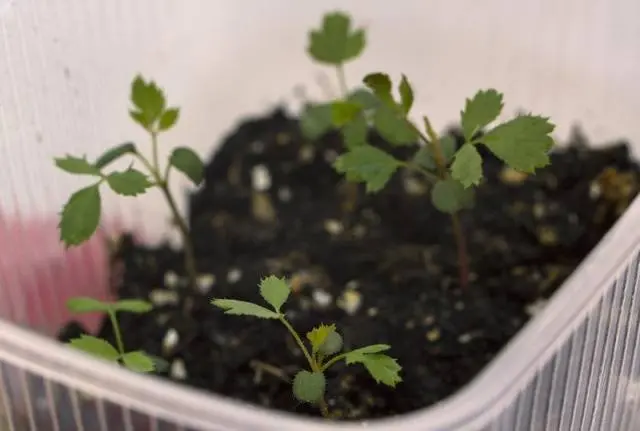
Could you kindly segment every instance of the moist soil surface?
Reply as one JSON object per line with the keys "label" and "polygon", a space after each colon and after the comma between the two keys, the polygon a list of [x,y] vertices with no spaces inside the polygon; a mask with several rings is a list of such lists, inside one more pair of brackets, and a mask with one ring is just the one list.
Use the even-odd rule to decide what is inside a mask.
{"label": "moist soil surface", "polygon": [[[393,389],[375,383],[360,366],[337,365],[328,372],[327,399],[330,410],[344,420],[389,416],[423,408],[445,398],[469,382],[531,318],[600,240],[626,208],[638,190],[639,169],[624,142],[614,142],[599,150],[592,149],[580,134],[575,132],[568,146],[553,151],[551,165],[530,177],[505,168],[499,161],[483,150],[485,181],[477,190],[476,207],[461,214],[470,256],[470,286],[462,290],[458,284],[456,251],[449,218],[432,207],[426,181],[406,172],[398,172],[382,192],[366,195],[363,186],[347,186],[329,164],[343,150],[337,133],[329,133],[314,144],[302,139],[296,119],[279,110],[264,117],[245,121],[226,140],[207,165],[205,185],[190,197],[189,219],[201,274],[198,292],[188,290],[181,253],[167,245],[149,248],[123,235],[113,256],[117,297],[151,299],[157,307],[147,315],[120,315],[127,351],[140,349],[166,359],[171,367],[160,375],[187,385],[270,408],[319,416],[317,409],[295,401],[288,381],[306,362],[285,329],[276,321],[226,315],[210,304],[210,299],[223,297],[260,302],[257,285],[261,278],[272,273],[290,278],[294,291],[284,308],[293,326],[303,333],[322,322],[336,324],[349,349],[375,343],[391,344],[390,354],[403,366],[403,382]],[[77,335],[81,328],[72,322],[60,332],[61,341]],[[99,335],[113,341],[111,325],[106,320]],[[379,137],[371,136],[371,144],[390,149]],[[253,184],[256,179],[269,189],[256,192]],[[406,149],[393,149],[398,157],[408,158]],[[460,142],[460,134],[453,128],[449,132]]]}

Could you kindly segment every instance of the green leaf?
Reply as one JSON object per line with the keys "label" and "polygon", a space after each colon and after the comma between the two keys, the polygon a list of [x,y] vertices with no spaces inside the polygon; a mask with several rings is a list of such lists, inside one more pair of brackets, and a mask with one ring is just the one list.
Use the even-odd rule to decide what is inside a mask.
{"label": "green leaf", "polygon": [[64,244],[68,247],[80,244],[89,239],[97,229],[100,220],[101,202],[98,184],[93,185],[79,190],[72,195],[63,208],[59,225],[60,237]]}
{"label": "green leaf", "polygon": [[315,140],[321,137],[333,127],[332,118],[332,104],[318,104],[316,105],[310,105],[305,108],[300,117],[300,129],[304,137],[309,140]]}
{"label": "green leaf", "polygon": [[229,299],[213,299],[211,304],[225,310],[225,314],[253,316],[258,318],[275,319],[280,318],[279,314],[264,307],[249,302]]}
{"label": "green leaf", "polygon": [[133,154],[137,152],[135,144],[131,143],[124,143],[106,151],[98,158],[94,164],[96,168],[101,169],[105,167],[114,161],[127,154]]}
{"label": "green leaf", "polygon": [[359,114],[354,120],[342,127],[341,132],[345,147],[349,149],[367,144],[367,140],[369,129],[366,119],[363,114]]}
{"label": "green leaf", "polygon": [[177,122],[179,117],[179,112],[180,112],[179,108],[170,108],[163,112],[159,120],[158,131],[164,131],[168,130],[174,126]]}
{"label": "green leaf", "polygon": [[184,174],[197,186],[200,185],[204,178],[204,165],[197,153],[191,149],[186,147],[179,147],[174,149],[171,155],[170,160],[171,165]]}
{"label": "green leaf", "polygon": [[170,368],[170,363],[166,360],[163,358],[154,355],[148,354],[146,355],[153,361],[154,365],[154,370],[161,373],[169,370]]}
{"label": "green leaf", "polygon": [[341,335],[338,332],[334,331],[330,332],[321,345],[319,349],[319,353],[325,356],[333,355],[341,351],[343,347],[343,340]]}
{"label": "green leaf", "polygon": [[297,373],[294,378],[292,387],[294,395],[299,401],[314,404],[320,401],[324,395],[326,388],[326,379],[323,373],[319,372],[313,372],[302,370]]}
{"label": "green leaf", "polygon": [[306,336],[310,343],[311,343],[312,351],[314,354],[318,352],[320,348],[328,337],[330,333],[335,333],[336,329],[335,324],[327,325],[322,324],[313,328],[311,331],[307,332]]}
{"label": "green leaf", "polygon": [[131,100],[138,112],[130,114],[144,127],[149,129],[159,118],[165,110],[165,98],[161,89],[153,81],[145,82],[143,78],[138,75],[131,84]]}
{"label": "green leaf", "polygon": [[122,360],[126,368],[132,371],[140,373],[149,373],[155,371],[155,363],[154,359],[145,353],[141,351],[132,351],[134,352],[129,352],[122,355]]}
{"label": "green leaf", "polygon": [[100,338],[84,334],[78,338],[72,339],[68,344],[72,347],[84,352],[111,362],[116,362],[120,356],[119,352],[108,342]]}
{"label": "green leaf", "polygon": [[346,61],[353,59],[360,55],[364,48],[365,44],[365,34],[363,29],[352,30],[349,16],[340,12],[335,12],[324,15],[322,26],[319,30],[312,30],[309,34],[309,42],[307,50],[311,57],[318,62],[333,65],[340,65]]}
{"label": "green leaf", "polygon": [[107,302],[103,302],[93,298],[87,297],[75,297],[69,299],[66,304],[67,308],[72,312],[76,313],[97,312],[109,312],[112,308],[112,304]]}
{"label": "green leaf", "polygon": [[451,174],[454,179],[459,181],[465,188],[479,184],[483,176],[482,159],[476,148],[472,144],[468,143],[460,148],[455,155],[453,163],[451,167]]}
{"label": "green leaf", "polygon": [[348,97],[348,101],[359,104],[363,110],[370,110],[375,109],[380,106],[380,100],[375,94],[368,90],[363,88],[355,89]]}
{"label": "green leaf", "polygon": [[[414,154],[412,161],[419,166],[429,171],[436,171],[437,167],[430,145],[423,145]],[[456,152],[456,142],[454,138],[450,136],[444,136],[440,138],[440,149],[446,165],[448,165]]]}
{"label": "green leaf", "polygon": [[107,181],[111,189],[120,195],[127,196],[136,196],[144,193],[149,188],[153,186],[145,174],[135,169],[129,168],[128,170],[120,172],[114,172],[107,177]]}
{"label": "green leaf", "polygon": [[456,153],[457,147],[457,141],[451,136],[448,135],[440,137],[440,146],[443,157],[447,166],[451,161]]}
{"label": "green leaf", "polygon": [[389,107],[394,107],[396,106],[391,93],[392,89],[392,83],[389,75],[378,72],[366,75],[363,79],[363,83],[370,89],[372,90],[377,97]]}
{"label": "green leaf", "polygon": [[389,350],[391,346],[384,344],[375,344],[352,350],[346,354],[346,358],[350,357],[354,358],[358,356],[369,354],[373,354],[383,352]]}
{"label": "green leaf", "polygon": [[412,88],[408,80],[404,74],[402,77],[399,87],[399,91],[401,98],[401,104],[404,114],[408,114],[410,110],[413,105],[414,100],[414,96]]}
{"label": "green leaf", "polygon": [[384,354],[375,353],[373,354],[347,355],[345,359],[347,364],[362,363],[374,380],[378,383],[382,383],[390,387],[394,387],[403,380],[402,379],[399,374],[402,368],[397,362],[396,359]]}
{"label": "green leaf", "polygon": [[390,143],[394,145],[409,145],[417,143],[418,134],[401,113],[394,110],[386,106],[382,106],[375,111],[373,120],[375,128],[382,137]]}
{"label": "green leaf", "polygon": [[362,182],[366,183],[366,188],[368,192],[377,192],[383,188],[397,169],[401,166],[400,162],[385,152],[369,145],[354,147],[347,152],[338,157],[334,164],[336,171],[345,175],[348,181]]}
{"label": "green leaf", "polygon": [[454,179],[439,180],[434,186],[431,195],[432,203],[439,211],[450,214],[455,213],[463,209],[467,209],[473,207],[475,194],[472,188],[466,188],[458,181]]}
{"label": "green leaf", "polygon": [[556,127],[545,117],[528,115],[524,115],[497,126],[482,138],[482,142],[499,158],[512,168],[525,173],[533,173],[536,169],[548,165],[550,161],[548,154],[554,143],[550,135]]}
{"label": "green leaf", "polygon": [[473,134],[493,122],[501,113],[503,106],[503,95],[492,88],[488,90],[480,91],[471,99],[467,99],[465,109],[461,113],[462,127],[466,141],[471,141]]}
{"label": "green leaf", "polygon": [[143,300],[133,299],[124,299],[120,300],[113,304],[113,309],[116,311],[130,312],[131,313],[142,314],[152,310],[153,306],[151,303]]}
{"label": "green leaf", "polygon": [[341,127],[347,124],[355,119],[361,111],[362,109],[361,105],[357,103],[346,101],[338,101],[331,104],[332,111],[332,124],[336,127]]}
{"label": "green leaf", "polygon": [[271,275],[262,279],[260,283],[260,293],[263,298],[268,303],[279,313],[282,306],[288,298],[291,290],[285,279]]}
{"label": "green leaf", "polygon": [[144,113],[138,111],[132,110],[130,110],[129,113],[131,118],[138,124],[145,129],[149,130],[151,129],[153,125],[153,121],[152,121],[148,119],[147,118]]}
{"label": "green leaf", "polygon": [[74,174],[87,175],[100,176],[101,174],[99,169],[87,161],[86,157],[79,158],[69,155],[64,158],[58,158],[54,159],[57,167],[69,173]]}

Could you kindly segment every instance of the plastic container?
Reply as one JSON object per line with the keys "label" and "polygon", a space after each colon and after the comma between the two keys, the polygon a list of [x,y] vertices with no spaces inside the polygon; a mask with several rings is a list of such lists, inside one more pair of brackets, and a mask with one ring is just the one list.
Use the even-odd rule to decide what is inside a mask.
{"label": "plastic container", "polygon": [[[108,296],[106,262],[101,236],[79,249],[66,252],[57,243],[57,212],[79,180],[55,170],[51,159],[66,152],[97,155],[104,146],[143,137],[126,116],[129,80],[139,71],[165,87],[171,103],[183,107],[180,126],[169,135],[164,148],[186,142],[207,157],[216,141],[246,115],[259,113],[281,101],[295,108],[294,86],[302,83],[311,97],[321,95],[315,80],[320,70],[304,54],[306,32],[328,9],[341,8],[351,11],[357,24],[368,26],[370,47],[362,60],[346,68],[352,85],[364,73],[381,68],[395,75],[405,71],[418,91],[415,112],[425,112],[442,127],[455,120],[464,99],[481,87],[494,86],[505,93],[508,114],[522,107],[553,117],[561,141],[577,122],[596,143],[623,137],[640,145],[640,99],[639,3],[628,0],[603,0],[514,2],[510,0],[403,2],[391,9],[386,1],[302,3],[294,0],[260,1],[158,0],[91,2],[84,0],[0,0],[0,248],[0,314],[0,430],[343,430],[354,430],[479,431],[576,430],[631,431],[640,429],[640,300],[639,296],[640,200],[636,202],[546,307],[473,382],[454,396],[423,411],[392,419],[367,423],[331,424],[286,416],[195,391],[151,377],[135,375],[75,353],[48,338],[68,318],[63,302],[72,295]],[[158,194],[133,201],[106,196],[104,232],[121,225],[154,242],[165,235],[168,216]]]}

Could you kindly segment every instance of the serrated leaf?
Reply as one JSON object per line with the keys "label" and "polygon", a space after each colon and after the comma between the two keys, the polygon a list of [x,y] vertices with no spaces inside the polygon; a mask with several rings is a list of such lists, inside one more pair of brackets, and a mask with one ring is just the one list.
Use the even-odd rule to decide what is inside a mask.
{"label": "serrated leaf", "polygon": [[363,88],[355,89],[348,97],[348,101],[359,104],[363,110],[369,110],[376,109],[380,104],[380,100],[375,94],[368,90]]}
{"label": "serrated leaf", "polygon": [[414,102],[414,96],[412,88],[408,80],[405,75],[402,75],[401,81],[399,85],[399,91],[401,98],[401,104],[404,114],[408,114]]}
{"label": "serrated leaf", "polygon": [[74,174],[86,175],[101,176],[100,169],[93,165],[84,157],[80,158],[69,155],[63,158],[58,158],[54,159],[57,167],[69,173]]}
{"label": "serrated leaf", "polygon": [[261,280],[260,285],[260,294],[266,302],[270,304],[279,313],[282,306],[288,298],[291,290],[285,279],[271,275]]}
{"label": "serrated leaf", "polygon": [[440,180],[435,184],[431,193],[431,199],[433,204],[439,211],[450,214],[455,213],[463,209],[467,209],[473,207],[475,194],[473,188],[466,188],[458,181],[454,179]]}
{"label": "serrated leaf", "polygon": [[472,99],[467,99],[464,111],[461,112],[461,119],[465,140],[470,141],[475,133],[488,125],[496,119],[501,113],[503,106],[503,95],[492,88],[488,90],[478,91]]}
{"label": "serrated leaf", "polygon": [[134,110],[130,110],[129,113],[131,118],[138,124],[142,127],[147,130],[151,130],[153,123],[153,121],[149,120],[145,115],[144,113]]}
{"label": "serrated leaf", "polygon": [[381,106],[376,111],[373,118],[374,127],[383,138],[393,145],[410,145],[417,143],[418,135],[416,131],[400,113],[386,106]]}
{"label": "serrated leaf", "polygon": [[107,302],[103,302],[93,298],[87,297],[74,297],[69,299],[66,303],[67,308],[72,312],[76,313],[97,312],[109,312],[112,308],[112,304]]}
{"label": "serrated leaf", "polygon": [[191,149],[186,147],[179,147],[174,149],[171,155],[170,160],[171,165],[184,174],[197,186],[200,185],[204,178],[204,165],[197,153]]}
{"label": "serrated leaf", "polygon": [[177,123],[179,116],[180,111],[179,108],[170,108],[163,112],[159,119],[158,130],[163,131],[169,130],[171,128]]}
{"label": "serrated leaf", "polygon": [[133,313],[140,314],[145,313],[152,310],[153,306],[150,302],[142,300],[134,299],[124,299],[118,301],[113,304],[113,309],[116,311],[120,311]]}
{"label": "serrated leaf", "polygon": [[306,336],[310,343],[311,343],[312,351],[315,355],[318,351],[329,335],[331,333],[335,333],[336,329],[335,324],[327,325],[322,324],[313,328],[311,331],[307,332]]}
{"label": "serrated leaf", "polygon": [[119,352],[108,342],[100,338],[84,334],[78,338],[72,339],[68,344],[72,347],[84,352],[111,362],[116,362],[120,356]]}
{"label": "serrated leaf", "polygon": [[142,77],[138,75],[131,84],[131,100],[138,112],[134,115],[134,113],[131,114],[143,127],[150,128],[159,118],[165,109],[165,98],[161,89],[152,81],[146,82]]}
{"label": "serrated leaf", "polygon": [[391,346],[384,344],[375,344],[352,350],[345,355],[346,360],[349,365],[349,358],[355,358],[361,355],[372,354],[383,352],[389,350]]}
{"label": "serrated leaf", "polygon": [[346,358],[347,364],[360,363],[365,367],[373,379],[378,383],[382,383],[390,387],[394,387],[403,380],[399,375],[402,368],[397,362],[396,359],[384,354],[367,354]]}
{"label": "serrated leaf", "polygon": [[136,196],[144,193],[149,188],[153,186],[145,174],[135,169],[129,168],[128,170],[119,172],[114,172],[107,177],[107,182],[113,191],[120,195],[127,196]]}
{"label": "serrated leaf", "polygon": [[352,30],[349,16],[340,12],[327,13],[323,18],[322,27],[318,30],[312,30],[309,34],[309,40],[307,51],[313,59],[321,63],[335,65],[339,65],[360,55],[364,48],[365,44],[365,34],[363,29]]}
{"label": "serrated leaf", "polygon": [[460,148],[454,155],[454,160],[451,166],[451,174],[453,178],[461,183],[466,188],[479,184],[483,176],[482,159],[474,145],[467,143]]}
{"label": "serrated leaf", "polygon": [[339,101],[331,103],[332,117],[332,124],[336,127],[341,127],[347,124],[355,119],[361,111],[362,109],[361,105],[357,103],[346,101]]}
{"label": "serrated leaf", "polygon": [[94,185],[81,189],[73,193],[63,208],[59,225],[60,237],[63,243],[68,247],[80,244],[89,239],[97,229],[100,220],[101,202],[98,183]]}
{"label": "serrated leaf", "polygon": [[338,157],[334,164],[334,168],[340,173],[344,174],[349,181],[362,182],[366,183],[366,188],[367,192],[375,192],[381,190],[400,166],[400,162],[385,152],[377,148],[367,145],[352,148],[347,152]]}
{"label": "serrated leaf", "polygon": [[341,132],[345,147],[349,149],[359,146],[366,145],[368,136],[369,128],[365,116],[360,113],[354,120],[342,127]]}
{"label": "serrated leaf", "polygon": [[343,338],[338,332],[334,331],[328,334],[324,341],[320,346],[318,351],[321,355],[328,356],[333,355],[341,351],[343,347]]}
{"label": "serrated leaf", "polygon": [[320,401],[324,395],[326,388],[326,379],[323,373],[319,372],[313,372],[302,370],[295,375],[292,386],[293,394],[299,401],[314,404]]}
{"label": "serrated leaf", "polygon": [[98,158],[94,164],[96,168],[101,169],[105,167],[114,161],[127,154],[133,154],[137,152],[135,144],[129,142],[117,146],[106,151]]}
{"label": "serrated leaf", "polygon": [[[435,159],[430,145],[422,145],[414,154],[412,161],[419,166],[428,171],[436,171],[437,167]],[[456,151],[456,145],[455,139],[449,136],[440,137],[440,150],[444,159],[445,165],[448,165]]]}
{"label": "serrated leaf", "polygon": [[533,173],[536,169],[548,165],[550,161],[548,154],[554,143],[550,135],[555,127],[547,118],[539,116],[524,115],[497,126],[482,138],[482,142],[499,158],[512,168],[525,173]]}
{"label": "serrated leaf", "polygon": [[121,358],[126,368],[132,371],[140,373],[148,373],[152,372],[156,369],[154,359],[145,353],[141,351],[134,351],[123,354]]}
{"label": "serrated leaf", "polygon": [[215,306],[225,310],[225,314],[238,315],[243,315],[269,319],[276,319],[281,316],[277,313],[259,305],[244,301],[227,299],[215,299],[210,302]]}
{"label": "serrated leaf", "polygon": [[371,89],[378,99],[385,103],[389,107],[394,107],[396,106],[391,93],[392,89],[392,82],[388,74],[377,72],[366,75],[363,79],[363,83],[370,89]]}
{"label": "serrated leaf", "polygon": [[316,140],[333,128],[332,117],[332,109],[331,104],[318,104],[316,105],[310,105],[305,108],[300,117],[300,129],[304,137],[309,140]]}

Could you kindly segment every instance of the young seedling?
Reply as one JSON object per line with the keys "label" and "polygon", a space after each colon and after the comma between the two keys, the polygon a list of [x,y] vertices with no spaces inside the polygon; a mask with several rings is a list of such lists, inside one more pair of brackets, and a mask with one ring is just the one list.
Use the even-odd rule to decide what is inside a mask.
{"label": "young seedling", "polygon": [[[166,101],[163,91],[153,82],[147,82],[138,75],[132,82],[130,98],[134,106],[130,111],[130,117],[150,135],[152,156],[150,160],[141,153],[133,143],[127,143],[116,146],[106,151],[92,163],[85,156],[77,157],[69,155],[55,159],[55,164],[61,169],[72,174],[88,176],[95,180],[92,184],[73,193],[63,208],[59,225],[61,239],[67,247],[76,246],[88,240],[96,231],[100,221],[101,209],[100,186],[106,183],[117,195],[134,197],[142,194],[153,187],[159,188],[167,202],[181,235],[184,249],[184,262],[190,285],[195,289],[197,273],[195,256],[186,221],[180,214],[175,200],[169,189],[169,179],[172,167],[185,174],[197,187],[203,181],[204,173],[203,163],[193,150],[185,147],[179,147],[174,149],[163,170],[158,159],[158,135],[174,127],[179,117],[179,108],[166,106]],[[130,156],[140,161],[146,170],[146,174],[130,166],[123,171],[105,172],[106,167],[125,156]]]}
{"label": "young seedling", "polygon": [[[555,127],[546,117],[529,114],[521,115],[486,130],[500,116],[503,106],[503,95],[494,89],[481,90],[468,100],[460,114],[465,143],[458,149],[452,137],[438,136],[427,116],[422,117],[423,127],[418,127],[408,117],[414,102],[414,92],[408,79],[403,74],[398,85],[399,101],[394,96],[392,79],[385,73],[372,73],[364,77],[363,82],[370,92],[359,90],[351,94],[343,91],[343,98],[306,110],[301,117],[301,130],[310,139],[314,139],[335,127],[341,132],[346,150],[334,163],[333,167],[349,181],[366,184],[366,192],[373,193],[382,190],[396,171],[401,168],[413,170],[423,175],[431,184],[431,201],[437,210],[450,215],[457,249],[460,287],[468,286],[469,266],[465,236],[458,215],[461,210],[473,208],[475,201],[474,188],[482,183],[483,176],[482,158],[476,147],[482,144],[512,169],[530,174],[550,163],[548,154],[554,143],[550,135]],[[340,70],[345,59],[353,59],[364,50],[365,38],[362,28],[352,32],[349,16],[338,12],[325,15],[321,29],[311,32],[309,53],[317,62],[337,64]],[[390,154],[367,143],[370,126],[391,145],[416,147],[413,156],[407,160],[399,160]],[[309,134],[309,124],[315,125],[314,134]]]}
{"label": "young seedling", "polygon": [[335,326],[322,324],[309,331],[306,336],[310,346],[305,345],[301,337],[286,318],[281,309],[287,300],[291,291],[290,287],[284,279],[270,276],[263,279],[259,285],[261,297],[270,305],[271,309],[250,302],[228,299],[213,299],[212,304],[224,310],[226,314],[251,316],[266,319],[279,320],[287,329],[304,355],[310,369],[299,371],[295,376],[292,383],[292,391],[297,400],[319,406],[323,417],[331,417],[325,399],[326,381],[325,372],[333,365],[342,360],[348,365],[358,363],[363,365],[375,381],[393,387],[402,381],[400,375],[401,367],[395,359],[383,353],[390,349],[389,345],[381,344],[372,345],[342,353],[343,341]]}
{"label": "young seedling", "polygon": [[127,352],[124,347],[121,330],[117,318],[117,312],[146,313],[152,309],[152,305],[146,301],[138,300],[122,300],[112,303],[100,301],[92,298],[78,297],[70,299],[67,303],[69,310],[76,313],[103,312],[108,315],[112,325],[116,341],[116,346],[101,338],[85,334],[68,342],[70,346],[107,361],[120,364],[132,371],[142,373],[149,373],[155,371],[159,371],[166,365],[164,360],[152,356],[140,351]]}

